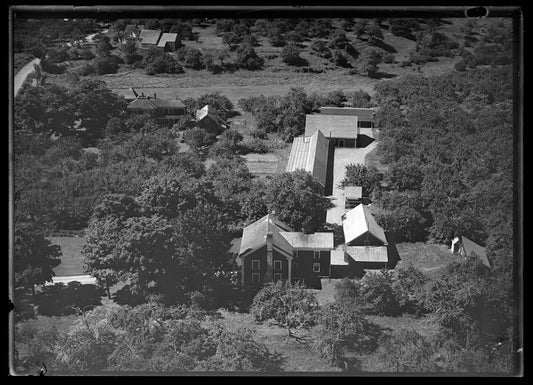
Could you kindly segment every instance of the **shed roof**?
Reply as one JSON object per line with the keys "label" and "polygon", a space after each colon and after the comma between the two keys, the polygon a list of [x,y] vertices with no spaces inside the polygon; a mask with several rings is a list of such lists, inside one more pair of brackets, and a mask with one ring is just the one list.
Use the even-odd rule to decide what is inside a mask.
{"label": "shed roof", "polygon": [[157,45],[158,42],[161,35],[162,31],[160,30],[142,29],[139,35],[140,40],[141,39],[142,44],[150,44]]}
{"label": "shed roof", "polygon": [[220,116],[218,112],[214,107],[207,105],[206,105],[201,109],[196,111],[196,120],[199,121],[203,120],[204,118],[209,117],[215,121],[220,124],[225,124],[223,120]]}
{"label": "shed roof", "polygon": [[178,38],[178,34],[176,33],[163,33],[160,38],[159,40],[158,47],[162,47],[164,48],[167,42],[171,43],[175,43],[176,42]]}
{"label": "shed roof", "polygon": [[358,199],[362,198],[362,187],[360,186],[346,186],[344,189],[344,195],[346,199]]}
{"label": "shed roof", "polygon": [[336,266],[347,266],[349,263],[346,261],[345,254],[344,250],[340,249],[336,249],[331,251],[330,264]]}
{"label": "shed roof", "polygon": [[319,232],[311,234],[305,234],[301,232],[283,232],[279,232],[289,243],[293,248],[298,249],[327,249],[331,250],[334,248],[333,237],[333,233],[323,232]]}
{"label": "shed roof", "polygon": [[272,242],[274,246],[288,254],[292,255],[292,247],[289,243],[280,233],[282,231],[290,232],[294,231],[291,227],[278,220],[273,214],[268,214],[244,228],[240,247],[239,256],[241,256],[250,251],[256,250],[266,244],[266,239],[267,233],[272,232]]}
{"label": "shed roof", "polygon": [[286,171],[291,172],[301,169],[308,171],[320,183],[324,186],[326,182],[328,153],[329,149],[329,143],[326,137],[319,130],[309,137],[298,137],[294,138],[289,159],[287,164]]}
{"label": "shed roof", "polygon": [[346,253],[356,262],[388,262],[388,255],[386,246],[346,246]]}
{"label": "shed roof", "polygon": [[473,255],[482,260],[483,264],[490,268],[492,267],[490,262],[487,256],[485,248],[481,246],[464,236],[462,236],[462,244],[465,252],[467,256]]}
{"label": "shed roof", "polygon": [[335,138],[356,139],[358,132],[357,123],[359,117],[356,116],[330,115],[318,114],[306,114],[305,136],[312,136],[315,132],[320,130],[326,138]]}
{"label": "shed roof", "polygon": [[344,107],[320,107],[320,114],[331,115],[338,115],[353,116],[357,116],[359,121],[374,121],[374,114],[375,110],[371,108],[366,108]]}
{"label": "shed roof", "polygon": [[345,238],[345,242],[348,243],[362,235],[368,232],[378,239],[383,242],[384,245],[387,245],[387,240],[384,231],[377,223],[368,206],[360,204],[345,214],[345,218],[343,222],[343,230]]}

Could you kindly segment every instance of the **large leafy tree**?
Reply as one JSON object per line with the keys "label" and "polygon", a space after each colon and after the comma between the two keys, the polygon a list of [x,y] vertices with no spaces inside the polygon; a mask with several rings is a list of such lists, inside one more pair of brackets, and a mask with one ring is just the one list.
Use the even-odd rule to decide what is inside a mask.
{"label": "large leafy tree", "polygon": [[378,71],[378,66],[382,60],[381,54],[375,49],[370,47],[363,50],[357,61],[358,69],[360,73],[366,73],[370,77],[375,77]]}
{"label": "large leafy tree", "polygon": [[340,182],[341,187],[352,186],[362,186],[362,193],[364,197],[370,197],[372,193],[380,188],[383,176],[375,166],[368,166],[361,164],[348,164],[346,167],[346,173],[344,179]]}
{"label": "large leafy tree", "polygon": [[53,268],[60,264],[61,250],[59,246],[53,244],[44,237],[43,233],[36,229],[32,224],[24,223],[18,223],[15,228],[14,241],[14,261],[15,287],[24,288],[30,288],[35,295],[35,285],[40,285],[46,282],[51,282],[54,275]]}
{"label": "large leafy tree", "polygon": [[325,211],[331,206],[330,200],[322,195],[322,187],[307,171],[299,170],[295,172],[279,174],[272,178],[266,185],[265,198],[266,205],[269,212],[274,212],[277,217],[291,226],[297,231],[312,232],[316,231],[322,224]]}

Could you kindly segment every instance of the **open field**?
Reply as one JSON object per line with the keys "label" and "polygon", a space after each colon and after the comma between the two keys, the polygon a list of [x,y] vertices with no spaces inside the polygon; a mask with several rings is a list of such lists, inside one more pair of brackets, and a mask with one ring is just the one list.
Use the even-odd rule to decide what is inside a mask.
{"label": "open field", "polygon": [[410,243],[405,242],[396,244],[401,259],[396,267],[396,269],[400,268],[409,264],[413,264],[417,268],[423,272],[431,276],[437,275],[442,268],[452,262],[458,261],[460,257],[450,253],[449,248],[443,244],[417,242],[415,243]]}
{"label": "open field", "polygon": [[52,243],[60,246],[62,251],[61,264],[54,269],[55,276],[62,276],[79,275],[83,274],[83,256],[81,252],[84,239],[83,237],[47,237]]}

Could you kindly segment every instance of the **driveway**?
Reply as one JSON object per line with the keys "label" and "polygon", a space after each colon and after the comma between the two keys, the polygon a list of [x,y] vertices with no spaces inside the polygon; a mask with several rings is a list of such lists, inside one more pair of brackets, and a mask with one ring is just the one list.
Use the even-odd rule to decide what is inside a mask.
{"label": "driveway", "polygon": [[377,146],[377,142],[375,141],[363,148],[335,148],[334,151],[333,177],[332,196],[330,197],[334,207],[328,210],[326,218],[326,223],[334,223],[342,225],[342,221],[341,216],[347,211],[344,207],[344,190],[339,187],[340,182],[345,178],[346,165],[351,164],[365,164],[365,156]]}
{"label": "driveway", "polygon": [[15,76],[14,83],[14,96],[16,96],[22,86],[28,75],[34,71],[34,64],[38,64],[40,63],[40,59],[36,58],[37,59],[34,59],[23,67]]}

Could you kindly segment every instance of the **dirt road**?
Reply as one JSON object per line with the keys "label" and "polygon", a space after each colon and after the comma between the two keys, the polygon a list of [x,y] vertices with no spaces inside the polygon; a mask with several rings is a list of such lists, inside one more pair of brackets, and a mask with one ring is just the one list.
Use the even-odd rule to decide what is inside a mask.
{"label": "dirt road", "polygon": [[40,59],[36,58],[27,64],[15,75],[14,84],[14,96],[16,96],[22,86],[28,75],[34,71],[34,64],[38,64],[40,63]]}

